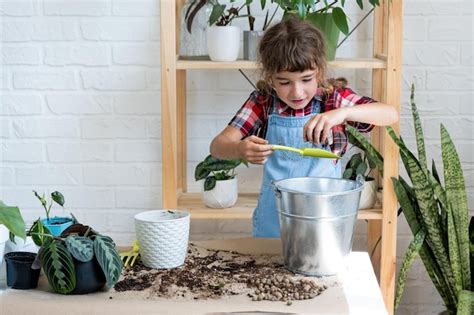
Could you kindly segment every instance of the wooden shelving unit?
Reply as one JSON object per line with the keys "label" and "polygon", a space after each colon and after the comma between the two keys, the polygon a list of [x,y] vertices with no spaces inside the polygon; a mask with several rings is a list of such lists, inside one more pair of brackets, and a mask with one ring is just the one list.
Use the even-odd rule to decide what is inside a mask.
{"label": "wooden shelving unit", "polygon": [[[198,193],[187,193],[186,172],[186,72],[190,70],[203,69],[225,70],[234,69],[256,69],[257,65],[252,61],[220,62],[179,60],[177,56],[179,27],[179,16],[184,0],[161,0],[161,114],[162,145],[163,207],[190,209],[192,219],[250,219],[256,204],[257,194],[241,194],[235,208],[216,211],[203,206]],[[398,165],[399,155],[397,147],[382,128],[375,128],[372,132],[371,141],[384,157],[384,177],[377,180],[383,188],[382,203],[376,209],[360,210],[357,218],[368,220],[368,252],[372,253],[372,263],[379,280],[380,286],[388,312],[393,315],[396,263],[397,201],[390,178],[398,176]],[[385,1],[375,10],[373,26],[373,58],[357,59],[339,59],[329,63],[332,68],[372,69],[372,97],[393,106],[400,112],[402,36],[402,0]],[[392,126],[399,133],[399,123]]]}

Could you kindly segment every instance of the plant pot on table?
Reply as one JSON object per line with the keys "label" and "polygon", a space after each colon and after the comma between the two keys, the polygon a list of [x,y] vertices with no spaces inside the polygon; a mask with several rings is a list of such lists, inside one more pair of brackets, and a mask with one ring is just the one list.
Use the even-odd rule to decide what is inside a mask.
{"label": "plant pot on table", "polygon": [[201,181],[201,195],[203,203],[208,207],[213,208],[220,209],[232,207],[236,203],[238,196],[238,184],[237,177],[233,177],[235,178],[224,180],[216,180],[216,184],[214,188],[206,191],[204,188],[204,180]]}
{"label": "plant pot on table", "polygon": [[59,217],[55,216],[57,217],[51,217],[48,219],[46,218],[41,220],[42,224],[50,231],[52,235],[57,236],[61,235],[61,233],[74,223],[74,222],[73,218],[67,217]]}
{"label": "plant pot on table", "polygon": [[364,187],[361,193],[359,205],[359,209],[369,209],[373,208],[377,200],[377,187],[376,182],[375,180],[371,178],[367,178],[364,184]]}
{"label": "plant pot on table", "polygon": [[6,254],[5,255],[6,266],[7,274],[7,286],[11,287],[15,289],[32,289],[37,287],[40,272],[40,268],[34,269],[32,267],[34,261],[37,255],[36,253],[24,252],[11,252]]}

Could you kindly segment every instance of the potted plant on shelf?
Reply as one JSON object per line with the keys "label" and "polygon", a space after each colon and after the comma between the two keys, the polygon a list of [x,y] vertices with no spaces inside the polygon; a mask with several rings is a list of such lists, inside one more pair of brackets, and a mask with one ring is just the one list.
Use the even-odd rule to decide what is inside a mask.
{"label": "potted plant on shelf", "polygon": [[[279,8],[280,7],[276,6],[275,7],[272,14],[270,16],[270,7],[266,11],[265,18],[261,30],[255,30],[255,24],[256,18],[252,15],[251,10],[251,6],[247,4],[247,16],[249,24],[249,30],[245,30],[243,33],[243,52],[244,60],[257,60],[257,51],[259,42],[263,35],[265,30],[270,26]],[[266,1],[261,1],[261,11],[265,10]]]}
{"label": "potted plant on shelf", "polygon": [[[342,0],[327,1],[323,0],[270,0],[277,3],[283,9],[285,18],[291,15],[296,16],[303,20],[307,20],[320,29],[326,40],[326,54],[328,60],[334,60],[340,32],[344,33],[348,37],[360,23],[350,32],[349,29],[347,18],[344,8],[346,1]],[[379,5],[380,0],[369,0],[370,5],[374,7]],[[363,9],[363,0],[357,0],[356,2],[360,9]],[[361,20],[364,20],[372,11],[371,11]]]}
{"label": "potted plant on shelf", "polygon": [[230,6],[228,9],[226,4],[220,4],[218,0],[214,0],[214,5],[209,20],[209,27],[207,31],[207,43],[209,56],[212,61],[228,62],[237,60],[240,46],[240,28],[236,26],[231,26],[232,22],[235,18],[246,17],[246,15],[240,15],[240,11],[246,6],[250,4],[253,0],[245,0],[244,3],[237,7],[234,7],[235,0],[230,0]]}
{"label": "potted plant on shelf", "polygon": [[[0,267],[3,260],[3,255],[6,243],[8,239],[17,236],[24,240],[26,239],[25,223],[18,207],[14,206],[9,206],[4,203],[0,200]],[[12,237],[8,237],[11,233]]]}
{"label": "potted plant on shelf", "polygon": [[422,126],[414,100],[414,87],[412,84],[411,97],[411,104],[416,136],[418,157],[408,149],[403,140],[397,136],[392,128],[387,127],[389,134],[400,150],[401,158],[412,185],[400,176],[392,179],[397,198],[414,237],[407,250],[398,275],[395,308],[399,304],[404,288],[407,274],[415,258],[419,255],[431,280],[442,298],[449,313],[454,314],[473,314],[474,308],[474,294],[473,290],[474,278],[473,268],[474,258],[474,217],[469,221],[467,198],[463,172],[458,154],[448,132],[441,123],[440,129],[441,137],[441,153],[444,171],[444,185],[440,178],[434,160],[430,171],[428,167]]}
{"label": "potted plant on shelf", "polygon": [[64,196],[58,191],[51,192],[49,204],[45,197],[45,193],[41,196],[35,191],[33,191],[35,195],[41,203],[45,211],[46,217],[42,220],[43,225],[50,231],[53,236],[59,236],[67,227],[71,226],[74,222],[74,218],[70,217],[60,217],[56,216],[54,217],[50,217],[50,213],[53,203],[54,202],[64,208],[65,201]]}
{"label": "potted plant on shelf", "polygon": [[62,294],[83,294],[95,292],[99,290],[106,284],[109,288],[113,287],[120,277],[123,265],[113,240],[109,237],[98,233],[88,226],[76,223],[70,226],[62,232],[60,236],[55,236],[49,233],[44,227],[41,220],[37,220],[31,230],[30,234],[37,237],[34,238],[36,244],[41,247],[38,254],[39,260],[41,265],[50,285],[55,292]]}
{"label": "potted plant on shelf", "polygon": [[227,208],[232,206],[236,203],[238,195],[238,188],[235,170],[236,167],[243,163],[247,166],[247,163],[240,160],[224,160],[218,159],[209,154],[205,159],[196,166],[195,171],[195,181],[202,181],[201,192],[202,199],[205,205],[211,208]]}

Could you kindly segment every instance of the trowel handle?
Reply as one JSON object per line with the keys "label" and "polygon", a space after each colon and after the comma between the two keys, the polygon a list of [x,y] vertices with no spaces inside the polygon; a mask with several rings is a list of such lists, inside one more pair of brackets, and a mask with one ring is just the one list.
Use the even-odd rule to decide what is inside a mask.
{"label": "trowel handle", "polygon": [[301,149],[299,149],[291,147],[280,145],[272,145],[272,149],[275,150],[285,150],[290,151],[301,154],[303,153]]}

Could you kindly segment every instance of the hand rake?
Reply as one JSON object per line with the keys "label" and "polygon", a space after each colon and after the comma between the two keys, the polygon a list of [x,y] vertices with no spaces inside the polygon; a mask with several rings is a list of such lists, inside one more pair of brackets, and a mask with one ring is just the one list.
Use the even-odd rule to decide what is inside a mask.
{"label": "hand rake", "polygon": [[122,252],[119,254],[124,265],[124,267],[126,267],[133,266],[136,261],[137,261],[139,254],[139,245],[137,240],[135,240],[133,244],[132,250],[124,252]]}

